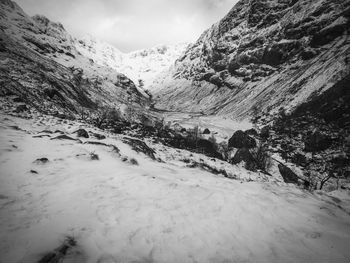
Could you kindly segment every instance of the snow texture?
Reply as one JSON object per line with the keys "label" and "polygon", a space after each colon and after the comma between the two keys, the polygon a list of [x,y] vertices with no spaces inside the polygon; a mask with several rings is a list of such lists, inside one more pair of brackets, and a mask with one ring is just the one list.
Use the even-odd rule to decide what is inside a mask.
{"label": "snow texture", "polygon": [[[91,132],[96,130],[78,122],[66,121],[38,114],[33,120],[25,120],[1,114],[0,191],[0,262],[36,262],[46,253],[59,246],[66,236],[74,236],[78,244],[62,262],[266,262],[348,262],[350,255],[348,247],[350,240],[350,200],[348,192],[337,191],[329,194],[322,192],[310,193],[275,180],[267,181],[233,180],[196,168],[187,168],[171,155],[187,156],[186,152],[154,144],[152,145],[163,162],[157,162],[133,150],[121,141],[121,136],[104,133],[107,137],[103,142],[119,148],[120,154],[108,147],[83,143],[94,139],[78,138],[82,141],[62,140],[50,140],[58,135],[55,131],[59,130],[76,139],[75,129],[84,128]],[[231,165],[232,172],[254,180],[259,175]],[[121,156],[137,159],[138,166],[123,161]],[[91,151],[99,156],[99,160],[90,160]],[[33,162],[44,157],[50,161],[44,163]]]}

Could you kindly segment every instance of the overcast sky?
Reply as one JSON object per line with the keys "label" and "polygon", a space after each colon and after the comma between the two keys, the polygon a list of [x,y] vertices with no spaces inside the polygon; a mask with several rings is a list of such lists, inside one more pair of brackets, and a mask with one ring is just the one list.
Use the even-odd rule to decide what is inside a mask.
{"label": "overcast sky", "polygon": [[171,44],[185,42],[194,42],[200,35],[203,31],[222,18],[233,6],[239,0],[15,0],[24,10],[28,15],[41,14],[56,22],[61,22],[70,33],[78,37],[90,34],[115,46],[125,52],[144,48],[148,48],[160,44]]}

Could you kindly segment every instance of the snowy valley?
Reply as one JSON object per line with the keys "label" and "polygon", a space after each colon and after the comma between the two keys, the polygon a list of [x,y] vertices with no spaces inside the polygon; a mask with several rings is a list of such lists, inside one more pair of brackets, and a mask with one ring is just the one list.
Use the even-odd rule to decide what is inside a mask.
{"label": "snowy valley", "polygon": [[78,39],[68,33],[63,25],[40,15],[30,17],[12,0],[0,0],[0,263],[42,263],[215,262],[260,263],[348,262],[350,257],[350,134],[349,49],[350,1],[262,0],[240,0],[224,18],[203,33],[195,44],[160,45],[153,48],[124,53],[117,48],[92,37]]}

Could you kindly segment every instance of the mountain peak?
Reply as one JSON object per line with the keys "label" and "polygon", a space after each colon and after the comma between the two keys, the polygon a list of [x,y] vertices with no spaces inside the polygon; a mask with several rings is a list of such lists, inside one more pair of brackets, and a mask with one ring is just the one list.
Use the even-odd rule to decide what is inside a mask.
{"label": "mountain peak", "polygon": [[0,4],[2,4],[2,5],[10,7],[11,9],[15,9],[20,7],[13,1],[9,0],[0,0]]}
{"label": "mountain peak", "polygon": [[65,29],[62,24],[58,22],[59,23],[53,22],[45,16],[43,15],[35,15],[31,18],[39,25],[47,28],[50,27],[55,28],[63,32]]}

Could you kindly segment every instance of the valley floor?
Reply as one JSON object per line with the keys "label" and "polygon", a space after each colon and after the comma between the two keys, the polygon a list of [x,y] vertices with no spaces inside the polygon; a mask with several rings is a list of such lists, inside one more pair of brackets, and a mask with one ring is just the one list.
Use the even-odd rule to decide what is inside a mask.
{"label": "valley floor", "polygon": [[[48,252],[60,246],[66,236],[73,236],[78,244],[62,261],[66,263],[92,262],[106,263],[119,262],[279,262],[350,262],[350,197],[348,192],[337,191],[328,194],[321,192],[310,193],[277,181],[255,182],[248,180],[233,180],[196,168],[188,168],[168,156],[165,162],[157,162],[141,153],[136,153],[116,135],[108,134],[103,143],[112,144],[120,149],[120,155],[111,147],[85,143],[96,139],[65,140],[51,139],[60,135],[58,129],[75,139],[73,132],[82,124],[39,115],[27,120],[2,114],[0,120],[0,263],[23,262],[36,262]],[[136,159],[139,165],[123,161],[121,155]],[[256,176],[236,167],[231,167],[243,176]],[[91,153],[97,154],[100,160],[91,160]],[[39,158],[47,158],[48,161],[34,162]],[[91,132],[95,128],[83,127]],[[50,129],[53,133],[41,131]],[[172,150],[179,155],[180,150]]]}
{"label": "valley floor", "polygon": [[238,122],[226,117],[220,116],[211,115],[207,115],[197,112],[187,113],[183,112],[160,110],[155,110],[156,114],[158,118],[164,118],[165,123],[171,122],[173,124],[178,123],[181,127],[188,128],[192,128],[197,125],[202,131],[207,128],[213,133],[215,134],[215,138],[219,141],[226,140],[226,142],[231,135],[232,137],[233,130],[247,130],[252,128],[252,124],[247,121],[242,121]]}

